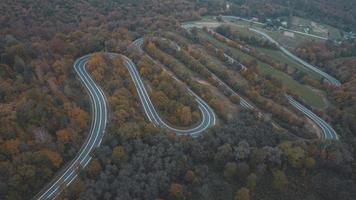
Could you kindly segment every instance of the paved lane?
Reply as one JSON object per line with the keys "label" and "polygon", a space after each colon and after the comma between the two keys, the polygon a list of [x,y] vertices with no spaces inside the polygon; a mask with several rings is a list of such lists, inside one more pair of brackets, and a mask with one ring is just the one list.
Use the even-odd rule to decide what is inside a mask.
{"label": "paved lane", "polygon": [[[221,85],[227,89],[228,91],[237,96],[240,98],[240,104],[242,108],[249,109],[254,109],[254,106],[249,103],[248,101],[243,98],[238,94],[230,87],[223,81],[219,78],[213,73],[208,69],[207,70],[209,71],[213,78],[215,80]],[[144,42],[144,38],[140,38],[136,40],[132,43],[142,52],[143,52],[143,48],[142,47]],[[178,46],[178,44],[175,44],[180,48],[182,48]],[[193,94],[196,96],[197,96],[194,92]],[[177,79],[175,76],[173,77],[176,79]]]}
{"label": "paved lane", "polygon": [[280,44],[267,34],[264,32],[253,28],[249,28],[249,30],[261,35],[268,40],[273,43],[276,44],[279,49],[285,54],[294,60],[298,62],[304,66],[306,68],[315,72],[316,73],[320,74],[323,77],[331,84],[336,86],[340,86],[341,84],[337,79],[322,71],[316,67],[308,63],[296,56],[285,48],[280,45]]}
{"label": "paved lane", "polygon": [[[84,144],[77,155],[70,164],[60,171],[53,181],[37,195],[33,198],[39,200],[50,199],[54,199],[58,194],[75,180],[80,170],[88,165],[92,158],[92,153],[94,149],[100,146],[102,139],[104,135],[107,122],[107,106],[106,99],[100,87],[96,85],[96,84],[86,70],[86,65],[91,56],[91,54],[79,58],[75,61],[74,68],[82,83],[86,89],[91,99],[91,110],[92,120],[89,135]],[[189,135],[193,137],[197,137],[204,131],[210,127],[215,125],[216,119],[214,112],[204,101],[189,90],[192,95],[194,95],[202,115],[202,122],[197,126],[190,129],[177,129],[170,126],[161,119],[152,103],[134,63],[130,59],[125,56],[113,53],[108,53],[111,58],[119,56],[123,58],[125,66],[126,66],[136,87],[141,103],[148,118],[152,123],[159,127],[168,129],[174,132],[178,135]]]}
{"label": "paved lane", "polygon": [[298,102],[290,96],[288,95],[286,95],[289,102],[297,109],[303,113],[309,118],[316,124],[320,127],[323,133],[322,139],[332,140],[339,140],[339,137],[333,128],[327,123],[326,122],[311,111]]}
{"label": "paved lane", "polygon": [[[152,102],[141,78],[134,63],[130,59],[125,56],[123,56],[125,64],[133,80],[137,90],[141,102],[144,108],[146,115],[150,121],[156,125],[157,127],[164,128],[168,129],[174,132],[178,135],[189,135],[193,137],[197,137],[204,131],[210,127],[215,125],[216,121],[215,113],[214,112],[207,103],[189,89],[188,88],[188,92],[193,96],[194,96],[202,115],[202,119],[201,123],[197,126],[193,128],[189,129],[178,129],[171,126],[164,122],[159,115]],[[115,56],[115,53],[110,55]]]}
{"label": "paved lane", "polygon": [[[291,104],[295,108],[303,113],[309,118],[317,125],[320,127],[323,133],[323,139],[334,140],[339,140],[339,137],[333,128],[327,123],[311,111],[295,100],[290,96],[287,95],[288,100]],[[248,29],[250,30],[261,35],[270,41],[274,43],[279,47],[281,51],[289,56],[293,59],[299,62],[308,69],[312,70],[317,73],[321,75],[332,84],[336,86],[340,86],[341,84],[338,80],[324,72],[304,61],[299,58],[280,45],[272,38],[267,34],[259,30],[251,28]],[[195,27],[194,26],[194,24],[192,23],[189,28]],[[208,30],[212,33],[214,33],[214,31],[212,30]],[[240,20],[240,18],[235,18]],[[230,17],[232,16],[227,16]]]}
{"label": "paved lane", "polygon": [[[251,20],[244,18],[233,16],[222,16],[223,20],[224,19],[232,20],[230,19],[236,20],[243,21],[255,24],[262,26],[266,26],[268,24]],[[287,31],[292,32],[303,35],[307,36],[324,40],[328,40],[328,38],[327,37],[323,37],[316,35],[303,32],[294,30],[281,27],[279,29]]]}
{"label": "paved lane", "polygon": [[77,155],[70,164],[65,167],[46,188],[39,193],[35,198],[40,200],[45,199],[53,199],[67,186],[77,177],[77,172],[88,164],[92,157],[92,151],[99,146],[104,135],[107,121],[107,106],[106,102],[105,97],[102,91],[95,83],[90,76],[86,70],[85,66],[87,62],[91,55],[86,55],[76,60],[74,66],[75,70],[86,89],[90,97],[92,104],[91,108],[92,120],[89,136],[86,140],[84,144]]}

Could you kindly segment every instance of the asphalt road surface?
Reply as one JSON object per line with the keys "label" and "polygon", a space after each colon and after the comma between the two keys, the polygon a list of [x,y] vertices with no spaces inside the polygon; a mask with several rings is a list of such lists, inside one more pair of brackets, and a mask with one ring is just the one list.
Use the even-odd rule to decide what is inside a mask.
{"label": "asphalt road surface", "polygon": [[[100,87],[96,85],[94,81],[88,73],[86,69],[86,64],[91,57],[91,53],[76,60],[74,64],[74,69],[81,80],[89,95],[92,103],[91,107],[92,119],[91,127],[89,135],[84,144],[77,155],[72,162],[63,169],[47,187],[34,197],[34,199],[42,200],[47,199],[55,199],[60,192],[73,182],[82,168],[86,167],[92,158],[92,153],[94,149],[100,146],[102,139],[104,135],[107,122],[107,105],[106,98]],[[202,117],[201,123],[197,126],[189,129],[177,129],[167,124],[161,119],[152,103],[134,63],[130,59],[125,56],[113,53],[107,53],[111,58],[119,56],[123,57],[124,63],[127,68],[136,87],[143,108],[147,117],[155,126],[168,129],[174,132],[178,135],[188,135],[193,137],[197,137],[204,131],[210,127],[215,125],[216,121],[215,114],[208,104],[190,90],[188,90],[195,98],[198,104]]]}
{"label": "asphalt road surface", "polygon": [[[222,16],[223,19],[230,19],[243,21],[255,24],[262,26],[268,25],[265,23],[263,23],[252,20],[234,16]],[[292,32],[303,35],[320,39],[324,40],[328,40],[328,38],[319,36],[317,35],[307,33],[290,29],[285,28],[281,27],[279,28],[282,30],[283,30],[287,31]]]}
{"label": "asphalt road surface", "polygon": [[[242,108],[249,109],[254,109],[254,106],[249,103],[248,101],[243,98],[238,94],[223,81],[219,78],[213,73],[208,69],[207,70],[209,71],[213,78],[215,80],[222,86],[226,88],[230,93],[239,97],[240,99],[240,104]],[[142,38],[136,39],[133,43],[139,50],[143,52],[142,46],[144,42],[144,39]],[[181,49],[177,44],[176,43],[177,47],[179,47]],[[234,60],[234,61],[238,62],[235,60]],[[176,76],[175,79],[177,79]],[[233,59],[232,57],[231,59]]]}
{"label": "asphalt road surface", "polygon": [[107,122],[107,108],[106,99],[102,91],[95,83],[86,70],[85,66],[91,56],[92,55],[86,55],[76,60],[74,66],[76,72],[87,90],[91,100],[92,104],[91,108],[92,118],[91,128],[88,137],[76,157],[72,160],[70,164],[65,167],[46,188],[42,190],[39,194],[35,196],[35,199],[41,200],[46,199],[53,199],[77,177],[79,170],[87,166],[90,161],[92,157],[92,151],[99,146],[101,142],[104,135]]}
{"label": "asphalt road surface", "polygon": [[306,68],[315,72],[316,73],[320,74],[323,77],[331,84],[335,86],[340,86],[341,84],[337,79],[322,71],[316,67],[308,63],[296,56],[285,48],[283,47],[271,37],[267,34],[264,32],[253,28],[249,28],[249,30],[261,35],[268,40],[273,43],[276,44],[279,49],[285,54],[294,60],[298,62],[304,66]]}
{"label": "asphalt road surface", "polygon": [[318,125],[321,129],[323,133],[322,139],[332,140],[339,140],[339,137],[333,128],[327,123],[322,119],[316,115],[308,109],[291,97],[292,96],[287,95],[287,98],[290,103],[297,109],[303,113]]}
{"label": "asphalt road surface", "polygon": [[[90,97],[92,103],[91,106],[92,120],[89,135],[76,157],[51,181],[49,185],[33,198],[38,200],[49,199],[54,199],[64,189],[73,182],[82,168],[86,167],[92,158],[92,153],[94,149],[100,146],[102,139],[104,135],[107,122],[107,104],[105,95],[101,89],[93,80],[86,70],[86,64],[91,57],[91,53],[76,60],[74,64],[74,68],[87,91]],[[114,53],[107,53],[111,58],[119,56],[123,58],[125,66],[126,66],[134,83],[147,118],[156,126],[161,128],[165,128],[174,132],[178,135],[188,135],[193,137],[197,137],[204,131],[210,127],[214,126],[216,122],[216,117],[214,112],[206,102],[188,88],[187,89],[190,94],[195,97],[202,115],[201,123],[196,127],[189,129],[177,129],[165,123],[158,114],[150,98],[142,80],[137,70],[135,65],[128,57]],[[315,122],[323,131],[325,139],[338,140],[338,136],[332,127],[324,121],[291,97],[287,96],[290,103],[297,109],[302,112]],[[142,52],[143,37],[133,42],[135,46],[137,46]],[[251,109],[254,107],[241,98],[241,105],[246,108]],[[332,83],[336,85],[341,85],[336,79],[327,79]],[[217,77],[214,76],[220,83],[229,88],[226,84]],[[237,95],[233,90],[231,91]]]}
{"label": "asphalt road surface", "polygon": [[[178,129],[171,126],[166,123],[161,119],[156,110],[149,96],[141,78],[134,63],[130,59],[125,56],[123,56],[125,64],[133,80],[137,90],[142,105],[149,120],[158,127],[168,129],[174,132],[178,135],[188,135],[194,137],[198,136],[204,131],[210,127],[215,125],[216,121],[215,113],[206,102],[199,97],[188,88],[188,92],[194,97],[198,104],[198,106],[201,112],[202,118],[201,123],[197,126],[193,128],[189,129]],[[113,56],[117,56],[117,54],[109,54]]]}
{"label": "asphalt road surface", "polygon": [[[322,137],[323,139],[334,140],[339,140],[339,137],[333,128],[327,123],[311,111],[295,100],[290,96],[287,95],[287,98],[291,105],[303,113],[309,118],[317,125],[320,127],[323,133]],[[340,86],[341,84],[338,80],[324,72],[304,61],[299,58],[280,45],[272,38],[267,34],[259,30],[251,28],[248,29],[250,30],[261,35],[273,43],[274,43],[279,47],[281,51],[293,59],[299,62],[308,69],[309,69],[317,73],[318,73],[331,83],[332,85],[336,86]],[[194,23],[192,23],[189,28],[190,28],[194,27]],[[213,30],[212,33],[214,33]]]}

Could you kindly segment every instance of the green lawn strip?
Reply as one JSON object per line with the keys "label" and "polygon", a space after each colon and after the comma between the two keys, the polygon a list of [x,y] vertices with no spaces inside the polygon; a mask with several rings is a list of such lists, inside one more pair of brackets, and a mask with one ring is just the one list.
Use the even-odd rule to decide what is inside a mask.
{"label": "green lawn strip", "polygon": [[242,20],[233,19],[229,19],[225,18],[224,22],[229,23],[235,24],[239,26],[250,27],[258,28],[262,28],[264,25],[254,23]]}
{"label": "green lawn strip", "polygon": [[[199,47],[200,51],[204,52],[205,58],[207,62],[213,63],[214,69],[210,69],[205,65],[209,70],[210,71],[214,73],[214,71],[218,70],[218,68],[222,69],[222,71],[227,71],[229,75],[228,75],[231,79],[235,79],[235,80],[240,86],[244,86],[247,84],[248,84],[246,79],[241,75],[235,71],[225,65],[225,63],[224,63],[219,60],[214,56],[210,55],[209,53],[204,50],[204,47],[199,45]],[[217,75],[216,73],[215,75]],[[214,70],[215,69],[217,70]]]}
{"label": "green lawn strip", "polygon": [[[291,67],[295,69],[298,69],[309,74],[310,72],[312,76],[320,80],[321,76],[313,71],[306,69],[304,66],[293,60],[281,52],[277,50],[268,49],[264,48],[254,47],[258,50],[270,56],[274,59],[280,62],[280,63],[287,64]],[[242,27],[231,25],[232,29],[237,31],[243,36],[253,36],[259,38],[262,36],[251,31],[247,28],[246,27]],[[277,37],[277,36],[278,35],[274,36]]]}
{"label": "green lawn strip", "polygon": [[[296,44],[301,44],[305,42],[312,41],[317,41],[321,42],[325,40],[323,40],[318,38],[311,37],[309,36],[296,33],[294,33],[294,37],[289,37],[284,35],[284,32],[288,32],[289,31],[279,30],[268,30],[263,28],[259,28],[257,27],[256,29],[260,30],[266,33],[279,43],[282,45],[286,45],[286,47],[292,46],[296,46]],[[288,43],[284,44],[283,42],[284,40],[282,39],[293,41],[293,44],[295,45],[291,45]],[[264,37],[258,34],[260,38],[262,38]],[[292,43],[291,41],[290,43]]]}
{"label": "green lawn strip", "polygon": [[294,38],[290,38],[284,35],[284,31],[275,30],[273,31],[265,29],[260,25],[251,23],[245,23],[247,22],[236,20],[238,21],[229,22],[225,24],[230,25],[235,29],[239,31],[247,36],[256,36],[260,38],[263,37],[260,35],[252,32],[248,30],[249,27],[252,28],[258,29],[267,33],[268,34],[274,39],[283,45],[286,45],[286,47],[295,47],[302,43],[310,41],[324,42],[324,40],[296,33],[294,33]]}
{"label": "green lawn strip", "polygon": [[216,22],[215,17],[217,16],[213,16],[207,15],[209,16],[203,16],[201,19],[201,21],[207,21]]}
{"label": "green lawn strip", "polygon": [[[341,39],[342,37],[340,32],[339,29],[336,28],[326,24],[322,24],[318,23],[317,24],[322,26],[329,31],[329,36],[332,39]],[[304,32],[304,27],[312,27],[311,23],[312,21],[308,19],[297,17],[293,17],[289,20],[297,19],[295,20],[298,20],[300,25],[305,26],[303,27],[293,26],[293,29]],[[312,34],[324,37],[328,37],[328,35],[325,33],[324,33],[313,31],[313,27],[311,30],[311,34]]]}
{"label": "green lawn strip", "polygon": [[[202,45],[192,45],[191,47],[199,49],[199,51],[203,52],[204,55],[206,60],[211,63],[213,63],[213,66],[216,66],[212,69],[210,69],[205,65],[210,71],[214,73],[214,72],[219,69],[216,68],[220,68],[224,71],[228,70],[227,71],[229,72],[229,76],[235,80],[240,86],[244,86],[249,83],[247,81],[242,75],[232,70],[223,62],[213,55],[207,52]],[[176,36],[177,37],[181,37],[179,38],[185,40],[186,43],[191,43],[191,41],[189,41],[185,38],[180,36],[175,33],[171,32],[166,32],[167,34],[171,34]]]}
{"label": "green lawn strip", "polygon": [[259,51],[264,53],[268,55],[275,60],[283,64],[288,64],[289,67],[293,69],[297,69],[306,73],[310,75],[318,80],[319,80],[323,77],[320,74],[316,73],[315,72],[304,67],[304,66],[297,62],[293,60],[287,56],[282,52],[277,50],[268,49],[264,48],[255,48]]}
{"label": "green lawn strip", "polygon": [[[280,63],[287,64],[291,67],[295,69],[298,69],[306,73],[307,73],[318,80],[319,80],[323,77],[319,74],[315,72],[304,67],[304,66],[297,62],[293,60],[281,52],[280,51],[262,48],[254,47],[258,50],[270,56],[274,59],[280,62]],[[235,26],[231,26],[236,30],[238,31],[244,36],[254,36],[260,38],[262,38],[262,36],[251,31],[247,28]],[[279,38],[278,33],[275,33],[270,31],[269,34],[271,35],[275,35],[274,38]],[[268,31],[264,30],[262,30],[266,32]]]}
{"label": "green lawn strip", "polygon": [[[315,92],[311,89],[299,83],[283,72],[276,69],[262,62],[258,61],[257,70],[263,75],[270,75],[280,80],[285,87],[291,90],[297,94],[302,98],[310,105],[314,107],[320,108],[324,108],[324,102],[321,96]],[[199,31],[199,34],[207,39],[212,42],[219,47],[230,51],[233,57],[236,57],[242,60],[249,59],[255,59],[249,55],[244,53],[237,49],[231,47],[226,44],[219,41],[214,38],[209,34],[203,31]]]}
{"label": "green lawn strip", "polygon": [[271,75],[271,76],[276,78],[282,82],[284,86],[297,94],[302,98],[310,105],[317,108],[323,108],[324,106],[324,102],[321,96],[320,96],[315,92],[309,88],[305,86],[304,86],[293,79],[289,76],[282,72],[273,68],[265,63],[260,63],[260,61],[257,67],[257,68],[261,74],[266,75]]}
{"label": "green lawn strip", "polygon": [[250,26],[241,26],[237,24],[232,23],[228,23],[225,25],[229,25],[233,31],[238,31],[242,36],[247,37],[253,37],[260,38],[260,35],[254,32],[250,31],[248,27]]}

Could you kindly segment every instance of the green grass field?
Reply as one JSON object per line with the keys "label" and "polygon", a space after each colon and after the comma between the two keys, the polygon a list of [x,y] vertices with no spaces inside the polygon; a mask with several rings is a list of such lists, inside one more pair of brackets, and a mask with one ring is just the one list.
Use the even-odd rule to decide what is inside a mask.
{"label": "green grass field", "polygon": [[[308,87],[297,82],[291,77],[283,72],[276,69],[272,67],[265,63],[258,61],[258,65],[256,66],[260,74],[265,75],[269,75],[276,78],[281,81],[284,86],[285,87],[293,91],[306,101],[310,105],[317,108],[323,108],[325,104],[321,96],[317,93]],[[209,34],[203,31],[199,31],[199,35],[207,39],[212,42],[217,46],[224,49],[229,51],[233,57],[238,58],[241,60],[255,59],[247,54],[246,54],[239,50],[231,47],[224,43],[219,41],[214,38]]]}
{"label": "green grass field", "polygon": [[304,27],[308,27],[311,28],[311,32],[309,33],[316,35],[324,37],[328,37],[328,36],[327,32],[324,32],[323,29],[328,31],[329,33],[329,37],[332,39],[341,39],[342,37],[340,32],[337,28],[324,24],[322,24],[314,23],[314,26],[312,26],[313,21],[311,21],[311,20],[299,17],[292,17],[288,19],[290,25],[293,30],[304,31]]}
{"label": "green grass field", "polygon": [[[298,69],[308,74],[319,81],[321,77],[320,74],[316,73],[315,72],[304,67],[304,66],[297,62],[293,60],[281,52],[281,51],[262,48],[255,47],[257,50],[268,55],[274,59],[275,60],[283,64],[288,64],[290,70],[291,69]],[[232,30],[236,30],[237,31],[243,36],[253,36],[258,38],[262,38],[262,36],[254,32],[250,31],[247,27],[243,27],[237,26],[231,23],[230,23]],[[274,38],[279,38],[281,37],[279,32],[269,31],[268,34],[269,34]],[[302,34],[301,36],[297,35],[296,38],[304,42],[306,38]],[[268,31],[264,30],[262,30],[266,32]]]}
{"label": "green grass field", "polygon": [[278,30],[269,30],[265,29],[260,25],[238,20],[235,20],[230,22],[226,22],[227,25],[229,25],[242,34],[246,36],[254,36],[260,38],[261,38],[261,36],[248,30],[248,28],[253,28],[258,29],[267,33],[274,39],[281,44],[286,47],[290,49],[294,49],[295,48],[299,45],[303,43],[312,41],[319,42],[324,42],[325,40],[320,39],[304,35],[298,34],[294,34],[294,37],[289,37],[284,34],[284,31]]}
{"label": "green grass field", "polygon": [[263,48],[255,48],[259,51],[266,54],[275,60],[283,64],[288,64],[289,69],[297,69],[306,73],[310,75],[316,79],[319,80],[321,79],[321,75],[311,70],[306,69],[304,66],[297,62],[293,60],[287,56],[282,52],[278,50],[267,49]]}
{"label": "green grass field", "polygon": [[350,57],[343,57],[336,59],[335,59],[332,61],[334,65],[335,64],[343,62],[354,59],[356,59],[356,57],[352,56]]}

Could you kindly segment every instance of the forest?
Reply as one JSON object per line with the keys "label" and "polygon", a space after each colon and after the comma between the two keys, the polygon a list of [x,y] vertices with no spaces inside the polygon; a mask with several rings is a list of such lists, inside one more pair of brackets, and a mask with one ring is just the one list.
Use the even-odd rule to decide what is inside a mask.
{"label": "forest", "polygon": [[[302,43],[293,51],[300,57],[339,79],[343,84],[336,88],[297,70],[289,72],[286,66],[259,52],[260,48],[276,50],[275,45],[255,37],[247,37],[237,31],[225,26],[219,26],[213,34],[206,29],[188,31],[181,28],[181,22],[201,19],[209,15],[234,15],[244,17],[259,17],[263,22],[266,18],[292,15],[310,18],[317,22],[328,24],[346,32],[356,31],[356,4],[346,0],[296,0],[292,1],[270,0],[265,1],[251,0],[201,0],[197,1],[181,0],[84,0],[22,1],[1,0],[0,9],[0,200],[30,199],[40,192],[75,156],[85,141],[91,125],[91,102],[73,67],[74,61],[79,57],[89,53],[95,53],[87,64],[88,71],[106,95],[110,112],[105,136],[101,145],[93,154],[93,158],[89,165],[80,172],[77,179],[56,198],[61,199],[239,199],[356,199],[356,87],[356,40],[337,44],[330,41]],[[155,127],[147,120],[134,84],[121,58],[111,59],[104,55],[106,51],[116,52],[130,57],[136,65],[147,87],[152,100],[160,115],[166,122],[176,127],[192,127],[202,120],[196,101],[186,92],[188,86],[213,108],[219,122],[196,139],[186,136],[180,137],[169,131]],[[319,91],[328,102],[326,107],[322,109],[310,106],[293,91],[288,89],[276,78],[260,73],[256,67],[257,63],[265,63],[293,78],[296,82]],[[284,91],[289,93],[332,125],[340,137],[339,141],[319,140],[310,121],[294,110],[283,96]],[[253,59],[237,58],[248,70],[242,71],[240,65],[230,63],[223,54],[230,53],[227,48],[235,48],[249,55]],[[245,110],[240,105],[240,98],[232,94],[227,87],[231,88],[255,106],[256,110]],[[143,54],[131,45],[139,37],[145,37]],[[226,45],[225,49],[218,46],[204,35],[208,35]],[[167,71],[176,75],[183,83],[174,80]],[[220,86],[216,78],[224,81],[227,86]],[[169,40],[180,46],[180,51]],[[232,5],[227,10],[226,3]]]}

